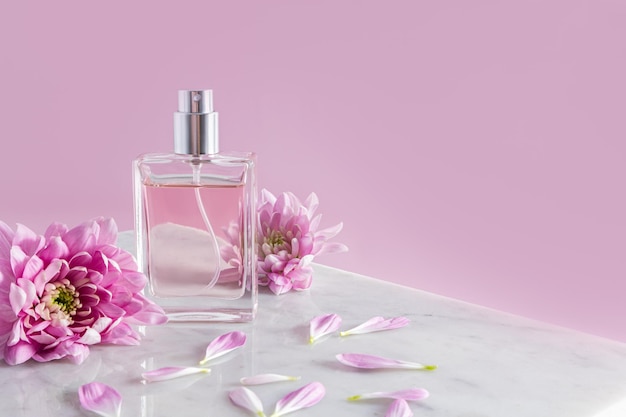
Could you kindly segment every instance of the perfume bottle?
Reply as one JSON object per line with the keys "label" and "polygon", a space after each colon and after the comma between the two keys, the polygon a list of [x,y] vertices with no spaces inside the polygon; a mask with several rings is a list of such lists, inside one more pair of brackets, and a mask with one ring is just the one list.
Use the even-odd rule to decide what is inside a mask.
{"label": "perfume bottle", "polygon": [[134,162],[133,172],[138,265],[148,278],[146,295],[162,307],[170,319],[176,321],[249,321],[254,318],[257,307],[256,241],[256,188],[255,157],[253,153],[219,153],[218,128],[218,115],[213,109],[212,90],[180,90],[178,96],[178,111],[174,113],[174,154],[141,154]]}

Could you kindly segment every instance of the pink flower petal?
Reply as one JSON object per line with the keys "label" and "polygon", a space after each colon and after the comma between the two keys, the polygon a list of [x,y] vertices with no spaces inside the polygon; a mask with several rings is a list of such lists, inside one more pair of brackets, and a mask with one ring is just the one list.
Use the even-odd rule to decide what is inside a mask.
{"label": "pink flower petal", "polygon": [[72,340],[65,340],[53,349],[41,350],[33,355],[33,359],[39,362],[46,362],[63,358],[74,364],[79,365],[88,357],[90,352],[88,346],[78,343],[76,343]]}
{"label": "pink flower petal", "polygon": [[298,257],[299,255],[299,241],[298,239],[294,237],[291,241],[291,256]]}
{"label": "pink flower petal", "polygon": [[141,291],[145,286],[147,282],[147,278],[143,273],[136,271],[124,271],[123,275],[123,279],[119,280],[116,284],[123,285],[132,291],[135,292]]}
{"label": "pink flower petal", "polygon": [[267,374],[261,374],[253,376],[244,377],[239,380],[242,385],[257,385],[277,382],[288,381],[295,381],[301,378],[298,376],[292,376],[282,375],[269,373]]}
{"label": "pink flower petal", "polygon": [[103,314],[107,316],[115,319],[116,318],[123,317],[127,311],[125,309],[112,303],[99,303],[99,311]]}
{"label": "pink flower petal", "polygon": [[331,254],[344,253],[349,251],[349,248],[345,244],[333,242],[325,242],[323,246],[315,255],[317,256],[327,254]]}
{"label": "pink flower petal", "polygon": [[290,291],[293,286],[291,283],[289,283],[285,285],[281,285],[277,284],[274,282],[270,282],[269,287],[272,292],[276,295],[281,295],[286,293]]}
{"label": "pink flower petal", "polygon": [[42,271],[44,264],[42,260],[36,255],[33,255],[27,260],[23,266],[21,277],[30,280],[34,280],[37,275]]}
{"label": "pink flower petal", "polygon": [[166,323],[168,319],[163,309],[140,294],[135,294],[134,298],[142,303],[143,307],[141,311],[132,315],[128,320],[129,323],[148,325],[158,325]]}
{"label": "pink flower petal", "polygon": [[229,392],[229,397],[232,402],[236,405],[252,412],[259,417],[265,417],[261,400],[258,397],[253,391],[247,388],[243,387],[239,387]]}
{"label": "pink flower petal", "polygon": [[35,278],[34,282],[36,289],[37,295],[41,296],[43,293],[45,285],[60,272],[63,265],[63,263],[60,259],[55,259],[43,270],[39,272]]}
{"label": "pink flower petal", "polygon": [[246,335],[242,332],[238,331],[234,331],[222,335],[213,340],[207,347],[204,359],[200,361],[200,365],[203,365],[209,361],[232,351],[244,345],[246,341]]}
{"label": "pink flower petal", "polygon": [[345,365],[358,368],[367,369],[394,368],[401,369],[433,370],[437,368],[436,365],[425,365],[417,363],[391,359],[367,354],[361,354],[351,353],[349,354],[340,354],[336,355],[336,359]]}
{"label": "pink flower petal", "polygon": [[0,253],[7,253],[12,245],[14,234],[13,230],[5,223],[2,221],[0,221]]}
{"label": "pink flower petal", "polygon": [[91,328],[88,328],[84,333],[76,342],[82,344],[87,345],[91,345],[96,344],[101,342],[101,336],[99,332]]}
{"label": "pink flower petal", "polygon": [[290,204],[290,200],[288,198],[287,193],[282,193],[282,194],[278,196],[274,205],[274,210],[279,214],[284,215],[291,214],[289,211]]}
{"label": "pink flower petal", "polygon": [[100,245],[104,245],[108,244],[111,245],[116,245],[118,231],[117,226],[115,222],[112,218],[99,218],[95,220],[99,228],[97,239],[97,243]]}
{"label": "pink flower petal", "polygon": [[367,399],[389,398],[396,399],[401,399],[407,401],[417,401],[422,400],[428,397],[430,393],[426,390],[421,388],[412,388],[414,389],[409,389],[390,392],[374,392],[363,394],[355,395],[347,398],[349,401],[353,401]]}
{"label": "pink flower petal", "polygon": [[139,345],[139,335],[126,323],[121,321],[123,318],[119,318],[108,328],[106,332],[101,334],[103,343],[108,343],[120,345]]}
{"label": "pink flower petal", "polygon": [[6,342],[7,346],[12,346],[16,344],[22,340],[26,339],[25,334],[23,327],[23,323],[19,320],[14,320],[11,326],[11,329],[9,333],[8,338]]}
{"label": "pink flower petal", "polygon": [[320,382],[312,382],[295,391],[288,394],[276,403],[275,409],[271,417],[278,417],[301,409],[310,407],[318,403],[325,396],[325,388]]}
{"label": "pink flower petal", "polygon": [[312,255],[306,255],[299,260],[298,264],[299,268],[303,268],[306,267],[312,263],[314,259],[314,256]]}
{"label": "pink flower petal", "polygon": [[21,248],[27,255],[31,256],[38,252],[45,244],[45,240],[43,236],[40,236],[27,227],[21,224],[17,224],[16,231],[13,240],[13,245]]}
{"label": "pink flower petal", "polygon": [[[12,246],[9,252],[10,261],[10,265],[12,273],[12,276],[17,277],[21,277],[25,266],[29,258],[20,247]],[[11,275],[10,273],[6,275]]]}
{"label": "pink flower petal", "polygon": [[321,222],[322,216],[322,214],[319,214],[314,217],[311,220],[309,224],[309,230],[313,230],[313,231],[317,230]]}
{"label": "pink flower petal", "polygon": [[319,200],[317,196],[313,191],[306,199],[304,203],[305,208],[306,207],[308,214],[309,218],[311,218],[314,213],[317,209],[319,205]]}
{"label": "pink flower petal", "polygon": [[50,238],[45,248],[41,250],[38,254],[39,257],[44,260],[49,262],[55,259],[61,259],[67,257],[69,254],[69,250],[67,246],[60,236],[55,236]]}
{"label": "pink flower petal", "polygon": [[25,307],[30,308],[37,299],[37,296],[35,284],[31,280],[23,278],[18,278],[17,281],[18,286],[24,290],[26,294]]}
{"label": "pink flower petal", "polygon": [[318,316],[311,320],[310,325],[310,334],[309,343],[312,344],[316,342],[320,337],[327,335],[338,330],[341,325],[341,318],[336,314],[328,314],[324,315]]}
{"label": "pink flower petal", "polygon": [[63,239],[67,246],[70,254],[75,254],[86,251],[91,251],[96,242],[95,230],[97,226],[94,222],[88,222],[73,228],[63,235]]}
{"label": "pink flower petal", "polygon": [[300,270],[295,273],[291,274],[292,280],[293,278],[293,283],[292,288],[297,291],[301,291],[310,288],[312,281],[312,271]]}
{"label": "pink flower petal", "polygon": [[384,319],[383,317],[378,316],[370,319],[360,325],[346,331],[340,332],[340,336],[345,336],[357,334],[363,334],[367,333],[400,328],[409,324],[409,319],[405,317],[396,317],[388,319]]}
{"label": "pink flower petal", "polygon": [[266,189],[262,189],[261,192],[261,199],[262,203],[266,202],[272,205],[274,205],[276,201],[276,197],[269,191]]}
{"label": "pink flower petal", "polygon": [[111,387],[105,384],[96,382],[92,382],[81,386],[78,391],[80,402],[83,408],[104,417],[119,417],[121,414],[121,410],[122,398],[118,391]]}
{"label": "pink flower petal", "polygon": [[[299,241],[299,256],[304,257],[302,256],[311,255],[313,250],[314,244],[314,239],[309,233],[308,235],[302,236],[302,237]],[[313,228],[313,225],[311,225],[311,228]]]}
{"label": "pink flower petal", "polygon": [[68,230],[67,226],[63,224],[55,222],[49,225],[44,234],[44,235],[47,239],[64,235]]}
{"label": "pink flower petal", "polygon": [[3,274],[7,280],[12,273],[10,258],[10,254],[14,233],[12,229],[7,226],[4,222],[0,221],[0,278]]}
{"label": "pink flower petal", "polygon": [[386,412],[385,417],[413,417],[414,415],[411,410],[408,404],[405,400],[401,399],[396,399],[398,400],[393,401]]}
{"label": "pink flower petal", "polygon": [[100,317],[92,324],[91,328],[99,333],[103,333],[112,323],[113,321],[111,318],[107,317]]}
{"label": "pink flower petal", "polygon": [[10,303],[12,311],[17,315],[24,307],[27,299],[27,295],[25,291],[17,285],[13,283],[10,283],[9,298]]}
{"label": "pink flower petal", "polygon": [[15,344],[11,346],[6,346],[4,353],[4,359],[7,364],[12,365],[17,365],[23,363],[27,361],[33,357],[37,350],[37,346],[23,341],[20,341]]}
{"label": "pink flower petal", "polygon": [[278,230],[280,229],[281,217],[282,217],[280,213],[273,213],[270,219],[269,224],[269,228],[272,230]]}
{"label": "pink flower petal", "polygon": [[336,225],[322,230],[318,231],[315,233],[316,237],[321,237],[327,240],[332,238],[336,236],[343,228],[343,223],[341,222]]}
{"label": "pink flower petal", "polygon": [[202,373],[208,374],[211,370],[207,368],[191,367],[164,367],[152,371],[148,371],[141,374],[143,379],[149,382],[163,381],[181,377],[191,375]]}

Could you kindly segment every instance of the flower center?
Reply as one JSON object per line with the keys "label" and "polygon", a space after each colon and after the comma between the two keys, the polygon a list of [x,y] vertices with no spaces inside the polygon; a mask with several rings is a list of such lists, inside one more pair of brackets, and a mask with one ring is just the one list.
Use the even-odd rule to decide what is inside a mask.
{"label": "flower center", "polygon": [[270,235],[267,239],[267,243],[271,246],[273,247],[280,246],[284,244],[284,238],[281,232],[279,231],[272,231]]}
{"label": "flower center", "polygon": [[73,324],[73,317],[76,313],[78,309],[82,307],[79,296],[79,293],[69,280],[65,279],[52,283],[48,283],[45,287],[44,294],[41,299],[42,305],[39,311],[42,317],[53,322],[61,322],[66,325]]}
{"label": "flower center", "polygon": [[67,314],[70,314],[76,310],[75,301],[79,301],[74,297],[75,291],[73,287],[69,288],[64,286],[56,289],[56,296],[52,302],[59,306],[60,310],[61,310]]}

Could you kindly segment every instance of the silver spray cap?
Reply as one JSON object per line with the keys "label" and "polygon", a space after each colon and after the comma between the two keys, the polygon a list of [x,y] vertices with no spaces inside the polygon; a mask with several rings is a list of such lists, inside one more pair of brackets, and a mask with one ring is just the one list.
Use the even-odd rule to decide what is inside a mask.
{"label": "silver spray cap", "polygon": [[218,123],[218,113],[213,111],[212,94],[212,90],[179,90],[178,95],[178,111],[174,113],[174,152],[178,154],[188,154],[192,155],[211,154],[219,153]]}

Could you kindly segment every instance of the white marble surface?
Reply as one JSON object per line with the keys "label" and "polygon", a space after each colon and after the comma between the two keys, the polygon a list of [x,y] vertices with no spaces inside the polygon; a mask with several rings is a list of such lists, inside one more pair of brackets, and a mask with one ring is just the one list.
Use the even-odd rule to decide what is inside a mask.
{"label": "white marble surface", "polygon": [[[348,396],[366,392],[421,387],[428,389],[432,395],[422,402],[410,404],[415,416],[496,417],[613,417],[626,415],[626,345],[571,331],[323,266],[317,264],[311,291],[276,296],[261,290],[258,319],[249,324],[173,324],[146,328],[141,347],[95,346],[87,360],[79,366],[62,361],[43,363],[30,362],[14,367],[0,364],[0,416],[88,416],[92,414],[80,408],[77,393],[78,386],[93,381],[107,383],[120,391],[124,399],[122,415],[126,417],[205,416],[248,416],[252,414],[231,404],[227,396],[228,391],[238,386],[239,377],[268,372],[302,376],[302,380],[252,387],[265,404],[266,412],[286,393],[312,381],[322,382],[327,390],[326,397],[313,408],[296,412],[293,416],[384,416],[389,400],[345,401]],[[140,375],[143,371],[165,366],[194,366],[202,357],[207,344],[217,336],[233,329],[247,333],[248,341],[244,348],[212,367],[212,374],[150,384],[142,384]],[[332,312],[342,316],[345,330],[376,315],[389,317],[402,315],[411,319],[411,325],[398,330],[340,338],[334,335],[313,345],[308,345],[308,323],[314,316]],[[336,353],[366,353],[412,361],[437,364],[440,368],[431,372],[408,370],[385,370],[367,371],[348,368],[335,360]]]}

